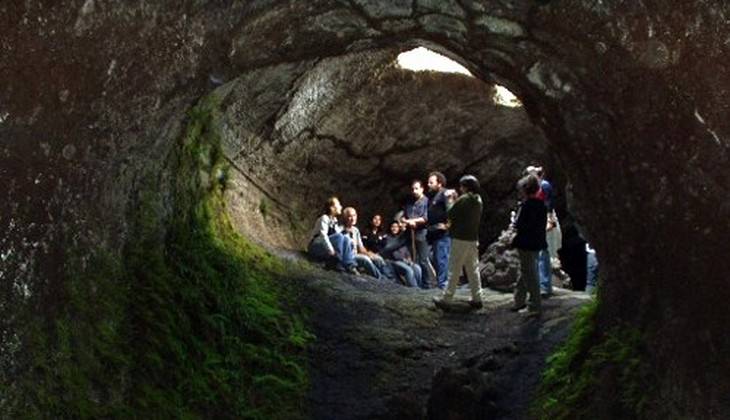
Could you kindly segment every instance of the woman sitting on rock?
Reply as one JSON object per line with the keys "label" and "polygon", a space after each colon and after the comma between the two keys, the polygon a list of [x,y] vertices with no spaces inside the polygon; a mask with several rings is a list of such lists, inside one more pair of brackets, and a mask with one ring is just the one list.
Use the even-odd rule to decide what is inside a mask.
{"label": "woman sitting on rock", "polygon": [[387,233],[382,224],[382,216],[379,214],[375,214],[372,219],[370,225],[362,233],[362,239],[366,248],[371,251],[378,253],[383,249],[387,235]]}
{"label": "woman sitting on rock", "polygon": [[322,216],[317,219],[311,233],[311,238],[308,247],[308,252],[311,257],[317,260],[321,260],[326,262],[328,267],[334,268],[339,271],[344,271],[354,274],[358,274],[351,239],[341,233],[342,229],[338,224],[337,217],[342,213],[342,206],[338,198],[332,197],[327,200]]}
{"label": "woman sitting on rock", "polygon": [[385,271],[386,276],[394,279],[401,276],[405,281],[406,285],[410,287],[416,287],[421,283],[422,272],[420,266],[412,261],[412,256],[408,248],[409,242],[409,235],[404,234],[404,229],[398,221],[393,221],[390,225],[390,233],[385,239],[385,245],[380,254],[388,262],[392,272]]}

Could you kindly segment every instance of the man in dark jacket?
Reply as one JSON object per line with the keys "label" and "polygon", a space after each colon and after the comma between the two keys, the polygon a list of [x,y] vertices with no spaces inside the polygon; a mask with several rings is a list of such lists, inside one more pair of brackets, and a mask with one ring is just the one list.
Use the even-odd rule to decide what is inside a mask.
{"label": "man in dark jacket", "polygon": [[447,204],[448,200],[446,196],[446,178],[444,174],[440,172],[433,172],[428,175],[427,184],[429,191],[432,195],[429,201],[428,214],[427,237],[433,256],[433,265],[435,269],[437,280],[437,287],[442,290],[446,288],[448,281],[448,265],[451,242],[447,226]]}
{"label": "man in dark jacket", "polygon": [[452,301],[461,272],[465,269],[471,292],[471,299],[469,303],[474,309],[483,307],[481,283],[478,265],[478,247],[479,227],[482,211],[482,200],[478,193],[479,183],[475,176],[465,175],[459,181],[461,195],[448,210],[448,218],[449,232],[452,239],[449,260],[449,278],[447,287],[442,298],[434,298],[434,303],[441,308]]}
{"label": "man in dark jacket", "polygon": [[[537,197],[540,187],[538,178],[533,175],[528,175],[518,181],[518,189],[524,197],[515,222],[517,232],[512,242],[512,246],[518,250],[521,269],[521,274],[515,287],[513,311],[518,311],[528,306],[528,316],[538,316],[541,312],[541,301],[538,271],[538,254],[547,248],[545,225],[547,214],[545,203]],[[527,293],[529,293],[529,306],[525,302]]]}

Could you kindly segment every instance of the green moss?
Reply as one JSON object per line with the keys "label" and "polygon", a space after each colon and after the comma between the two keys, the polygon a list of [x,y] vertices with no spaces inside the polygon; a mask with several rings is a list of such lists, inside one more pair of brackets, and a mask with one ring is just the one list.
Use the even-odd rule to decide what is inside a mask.
{"label": "green moss", "polygon": [[548,366],[544,372],[537,398],[532,407],[532,413],[535,418],[548,419],[641,418],[646,409],[646,403],[652,391],[652,381],[647,363],[646,351],[642,334],[634,328],[627,326],[616,326],[604,334],[596,329],[596,316],[599,304],[597,299],[581,310],[568,339],[548,360]]}
{"label": "green moss", "polygon": [[24,339],[31,351],[23,379],[13,388],[14,402],[10,415],[34,418],[145,418],[237,418],[266,419],[305,417],[304,396],[309,384],[305,364],[305,350],[312,337],[305,327],[304,316],[277,280],[287,274],[288,266],[238,234],[229,222],[223,198],[227,170],[213,125],[215,102],[204,101],[191,112],[187,132],[181,143],[172,189],[175,202],[169,218],[163,218],[165,207],[152,175],[140,195],[132,233],[121,257],[98,252],[90,257],[70,257],[60,305],[48,315],[49,322],[34,318]]}
{"label": "green moss", "polygon": [[263,218],[266,219],[268,215],[270,206],[269,201],[264,198],[263,197],[260,201],[259,206],[259,210]]}

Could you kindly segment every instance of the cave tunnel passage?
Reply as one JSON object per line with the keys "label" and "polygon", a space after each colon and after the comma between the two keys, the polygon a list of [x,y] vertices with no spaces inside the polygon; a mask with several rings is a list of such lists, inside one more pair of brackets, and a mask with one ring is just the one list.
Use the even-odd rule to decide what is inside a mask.
{"label": "cave tunnel passage", "polygon": [[[508,90],[472,76],[468,71],[413,71],[397,58],[412,49],[393,48],[353,53],[307,63],[272,66],[239,77],[218,88],[223,147],[234,167],[227,192],[230,214],[241,232],[270,246],[304,250],[313,224],[328,197],[334,195],[358,211],[360,229],[365,229],[373,214],[382,214],[387,222],[410,191],[411,179],[425,179],[429,171],[440,170],[448,177],[448,187],[456,188],[459,176],[470,172],[480,178],[484,205],[480,237],[483,252],[507,227],[518,199],[514,185],[528,165],[543,164],[556,188],[557,204],[565,228],[570,225],[560,162],[551,151],[543,130],[534,124],[519,100],[510,96]],[[373,310],[368,297],[347,289],[343,294],[354,293],[359,305],[351,320],[339,313],[328,318],[342,318],[341,324],[366,325],[377,329],[382,315],[363,315]],[[413,295],[413,288],[399,288],[392,296],[413,304],[413,312],[426,311],[433,314],[430,293]],[[319,387],[348,389],[349,377],[363,373],[358,370],[342,377],[313,375]],[[321,347],[329,348],[328,336],[338,334],[341,326],[324,323],[317,324]],[[409,375],[432,375],[431,366],[405,364]],[[489,301],[489,309],[504,312],[511,295],[485,292],[504,300],[504,305]],[[327,306],[336,307],[341,296],[326,298]],[[474,315],[470,322],[477,323],[492,316]],[[510,328],[494,324],[501,335]],[[471,336],[464,330],[456,330],[455,335]],[[374,295],[388,292],[384,284]],[[337,278],[337,283],[347,284],[348,278]],[[430,334],[427,328],[420,328],[419,333]],[[398,343],[383,343],[384,349]],[[554,299],[552,306],[564,301]],[[398,334],[397,326],[389,333]],[[373,398],[368,392],[362,399]]]}
{"label": "cave tunnel passage", "polygon": [[[484,252],[509,224],[509,214],[517,205],[516,181],[528,165],[540,163],[555,187],[556,209],[564,226],[566,246],[560,257],[576,288],[585,286],[585,254],[582,240],[567,209],[564,191],[565,180],[558,159],[552,154],[542,129],[533,123],[520,102],[507,88],[475,78],[467,69],[451,59],[423,47],[412,49],[387,49],[343,55],[303,65],[281,65],[262,69],[228,83],[219,89],[226,152],[234,167],[229,199],[232,206],[231,214],[243,233],[270,246],[301,249],[306,245],[312,222],[328,196],[338,196],[344,205],[357,209],[360,229],[366,228],[373,215],[380,214],[387,223],[410,197],[410,182],[415,179],[426,180],[428,173],[437,169],[447,176],[449,188],[456,188],[460,176],[470,172],[480,179],[485,203],[480,234],[480,251]],[[291,86],[287,92],[275,91],[280,85]]]}
{"label": "cave tunnel passage", "polygon": [[[488,243],[507,223],[507,210],[514,205],[514,181],[526,163],[543,163],[557,188],[575,191],[569,212],[585,229],[586,239],[600,251],[602,284],[595,327],[606,336],[617,328],[639,330],[646,353],[641,365],[657,376],[651,408],[657,418],[728,418],[730,411],[730,347],[727,275],[730,270],[730,176],[730,121],[727,117],[730,45],[727,41],[729,4],[719,0],[696,2],[627,2],[500,0],[469,1],[397,0],[209,2],[73,2],[77,7],[19,0],[0,7],[8,17],[1,73],[6,86],[1,91],[2,175],[11,175],[2,205],[7,234],[2,239],[5,277],[23,280],[4,284],[2,301],[3,337],[22,336],[28,329],[21,319],[42,309],[51,327],[64,307],[43,305],[46,295],[53,302],[72,286],[63,274],[69,241],[83,253],[99,248],[119,257],[136,228],[135,212],[149,180],[160,197],[159,228],[167,231],[176,191],[173,158],[187,126],[186,114],[197,100],[215,90],[217,115],[212,119],[233,169],[226,195],[232,219],[243,234],[271,246],[301,249],[323,198],[334,193],[360,210],[363,223],[374,212],[392,208],[410,178],[441,168],[453,182],[464,171],[476,172],[486,187],[483,243]],[[393,65],[400,53],[423,46],[461,63],[474,77],[406,71]],[[594,376],[608,379],[587,390],[594,396],[617,395],[615,388],[644,389],[622,381],[620,373],[607,371]],[[517,95],[523,107],[496,107],[489,92],[498,84]],[[11,367],[27,348],[12,344],[0,362]],[[533,142],[544,153],[518,159]],[[17,291],[32,290],[32,305]]]}
{"label": "cave tunnel passage", "polygon": [[[481,236],[483,247],[491,243],[508,224],[510,211],[516,204],[515,183],[526,166],[538,162],[549,168],[551,180],[562,188],[563,182],[557,160],[550,152],[542,130],[533,124],[519,102],[507,89],[475,78],[460,66],[463,71],[415,71],[401,66],[398,49],[385,49],[333,57],[313,63],[273,66],[242,76],[220,88],[223,135],[226,152],[235,168],[231,192],[232,214],[243,232],[270,245],[299,248],[308,241],[309,227],[328,196],[339,196],[344,205],[357,208],[361,229],[376,212],[390,218],[408,195],[411,179],[425,179],[429,172],[439,170],[447,176],[449,188],[455,188],[461,174],[472,173],[480,179],[485,202]],[[285,92],[276,89],[294,85]]]}

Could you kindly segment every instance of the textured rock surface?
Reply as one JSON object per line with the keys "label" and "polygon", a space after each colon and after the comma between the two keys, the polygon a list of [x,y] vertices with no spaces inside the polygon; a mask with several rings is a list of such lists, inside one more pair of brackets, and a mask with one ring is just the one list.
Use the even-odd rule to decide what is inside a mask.
{"label": "textured rock surface", "polygon": [[[404,70],[394,65],[397,52],[387,50],[370,53],[357,53],[300,65],[278,65],[250,72],[221,87],[222,128],[227,156],[264,197],[247,201],[257,206],[263,200],[271,203],[272,210],[297,220],[295,224],[303,227],[297,242],[306,242],[309,227],[327,197],[337,194],[345,204],[357,208],[365,224],[375,212],[390,216],[397,211],[412,179],[424,179],[430,170],[442,170],[453,185],[463,173],[474,173],[482,180],[485,205],[482,242],[489,243],[497,234],[497,220],[505,218],[514,199],[514,182],[529,162],[551,162],[542,132],[532,125],[523,109],[495,105],[493,87],[469,76]],[[241,225],[246,233],[256,238],[271,235],[267,224]],[[258,219],[255,209],[241,207],[239,213],[246,219]],[[269,244],[288,245],[276,240]]]}
{"label": "textured rock surface", "polygon": [[[496,290],[503,291],[513,291],[520,276],[520,263],[517,249],[511,249],[511,242],[516,232],[510,226],[507,230],[503,230],[497,240],[490,244],[486,249],[480,259],[479,268],[483,286]],[[560,263],[560,259],[553,259],[551,268],[553,275],[552,280],[553,286],[563,288],[571,288],[570,276],[561,269]]]}
{"label": "textured rock surface", "polygon": [[[730,122],[727,118],[730,94],[728,4],[720,0],[688,2],[599,2],[577,0],[538,2],[525,0],[461,1],[456,8],[429,7],[435,2],[413,2],[366,1],[148,2],[129,2],[13,0],[0,4],[3,37],[0,41],[0,176],[5,186],[0,201],[0,326],[0,367],[5,379],[16,373],[17,357],[22,351],[16,314],[26,311],[44,314],[51,322],[62,301],[64,263],[67,249],[117,248],[123,243],[139,184],[167,178],[165,161],[190,104],[217,83],[251,75],[266,65],[291,66],[296,76],[324,58],[354,51],[422,44],[451,53],[483,80],[500,82],[520,96],[532,120],[543,129],[575,192],[574,211],[600,255],[605,284],[600,322],[605,327],[624,321],[645,330],[660,379],[658,386],[661,398],[674,404],[663,408],[678,417],[728,417],[729,338],[726,332],[730,317],[723,309],[730,298],[726,275],[730,270],[730,176]],[[277,82],[267,86],[262,79],[261,92],[289,92]]]}
{"label": "textured rock surface", "polygon": [[[528,402],[535,389],[547,355],[566,336],[575,313],[590,297],[580,292],[563,292],[545,303],[546,314],[540,322],[506,310],[512,303],[512,295],[488,291],[484,293],[485,309],[465,313],[443,312],[435,308],[430,299],[438,292],[417,290],[363,276],[342,276],[314,271],[304,274],[297,283],[303,300],[310,301],[317,341],[312,348],[312,418],[363,419],[373,418],[440,419],[525,418]],[[456,299],[465,306],[469,292],[465,288],[457,291]]]}

